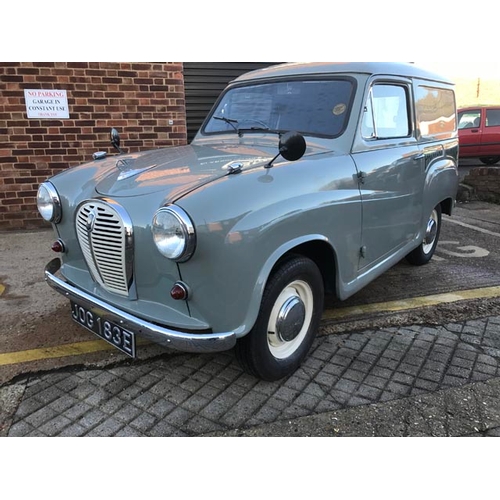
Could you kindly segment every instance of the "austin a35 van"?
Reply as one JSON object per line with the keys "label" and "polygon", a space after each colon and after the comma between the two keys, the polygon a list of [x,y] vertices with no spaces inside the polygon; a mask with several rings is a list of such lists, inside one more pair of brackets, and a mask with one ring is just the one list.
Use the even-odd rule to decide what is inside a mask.
{"label": "austin a35 van", "polygon": [[117,154],[96,153],[92,162],[66,170],[40,185],[37,198],[40,215],[52,223],[57,240],[52,247],[61,254],[47,265],[44,276],[49,285],[69,299],[68,310],[74,320],[132,357],[136,355],[138,336],[177,350],[202,353],[233,349],[244,370],[265,380],[277,380],[294,372],[308,353],[320,323],[326,291],[343,301],[405,257],[413,265],[425,265],[432,257],[439,238],[442,214],[452,215],[458,185],[457,164],[458,145],[455,100],[452,82],[407,63],[309,63],[281,65],[251,72],[229,83],[190,145],[128,154],[121,150],[117,131],[111,131]]}

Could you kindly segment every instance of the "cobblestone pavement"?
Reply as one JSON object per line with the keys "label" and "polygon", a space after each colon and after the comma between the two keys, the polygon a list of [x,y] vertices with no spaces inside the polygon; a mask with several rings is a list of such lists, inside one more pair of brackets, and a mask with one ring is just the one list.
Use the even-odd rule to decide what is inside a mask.
{"label": "cobblestone pavement", "polygon": [[[69,369],[31,376],[17,381],[10,391],[19,395],[7,432],[7,436],[165,436],[286,435],[500,435],[500,405],[496,385],[500,367],[500,317],[496,316],[462,323],[452,323],[437,327],[415,326],[319,336],[308,358],[295,374],[281,381],[272,383],[260,381],[242,372],[231,352],[212,355],[166,355],[151,361],[98,369]],[[414,414],[416,407],[425,408],[422,413]],[[376,419],[382,419],[385,425],[376,425]],[[420,425],[411,424],[416,418]]]}

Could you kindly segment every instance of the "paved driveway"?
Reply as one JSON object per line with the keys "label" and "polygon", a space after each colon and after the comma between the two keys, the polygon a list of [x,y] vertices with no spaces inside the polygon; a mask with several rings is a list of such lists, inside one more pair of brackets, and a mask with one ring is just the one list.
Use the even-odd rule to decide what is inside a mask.
{"label": "paved driveway", "polygon": [[[331,299],[322,326],[308,359],[294,375],[275,383],[262,382],[242,372],[231,352],[209,355],[170,353],[147,346],[139,360],[129,361],[70,321],[66,301],[53,301],[52,292],[36,277],[42,264],[32,262],[35,251],[21,241],[34,235],[0,235],[3,250],[13,246],[12,259],[0,269],[4,290],[0,300],[2,316],[0,371],[2,375],[0,427],[6,436],[179,436],[256,435],[495,435],[500,424],[499,382],[500,354],[500,273],[498,245],[500,207],[479,203],[458,207],[453,220],[445,218],[441,242],[434,261],[419,269],[402,262],[354,297],[341,304]],[[36,238],[49,240],[51,236],[37,234]]]}

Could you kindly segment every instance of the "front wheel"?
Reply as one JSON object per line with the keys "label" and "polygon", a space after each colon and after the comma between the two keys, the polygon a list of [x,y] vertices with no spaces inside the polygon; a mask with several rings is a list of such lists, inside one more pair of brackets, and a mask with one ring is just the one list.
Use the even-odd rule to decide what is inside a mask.
{"label": "front wheel", "polygon": [[414,250],[405,257],[410,264],[420,266],[428,263],[431,259],[434,253],[438,243],[441,227],[441,218],[442,220],[441,206],[437,205],[431,213],[426,227],[426,231],[422,243]]}
{"label": "front wheel", "polygon": [[297,256],[283,262],[271,276],[266,286],[257,320],[252,330],[244,337],[239,340],[235,348],[237,358],[244,370],[253,375],[265,380],[272,381],[278,380],[294,372],[306,356],[315,337],[323,312],[324,292],[322,275],[314,262],[305,257]]}

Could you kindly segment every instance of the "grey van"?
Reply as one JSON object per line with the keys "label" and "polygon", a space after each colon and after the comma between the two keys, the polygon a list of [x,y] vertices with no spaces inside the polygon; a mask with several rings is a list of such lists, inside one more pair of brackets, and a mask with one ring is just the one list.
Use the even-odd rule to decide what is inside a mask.
{"label": "grey van", "polygon": [[69,299],[72,319],[134,358],[139,336],[185,352],[214,352],[233,348],[244,370],[265,380],[276,380],[295,372],[308,353],[320,323],[326,292],[345,300],[405,257],[413,265],[424,265],[432,258],[439,238],[442,214],[452,215],[458,184],[457,162],[458,146],[455,99],[452,82],[408,63],[293,63],[251,72],[229,83],[190,145],[128,154],[121,151],[118,133],[111,132],[117,154],[96,153],[92,161],[59,174],[40,185],[37,198],[40,215],[53,224],[59,256],[46,266],[46,283]]}

